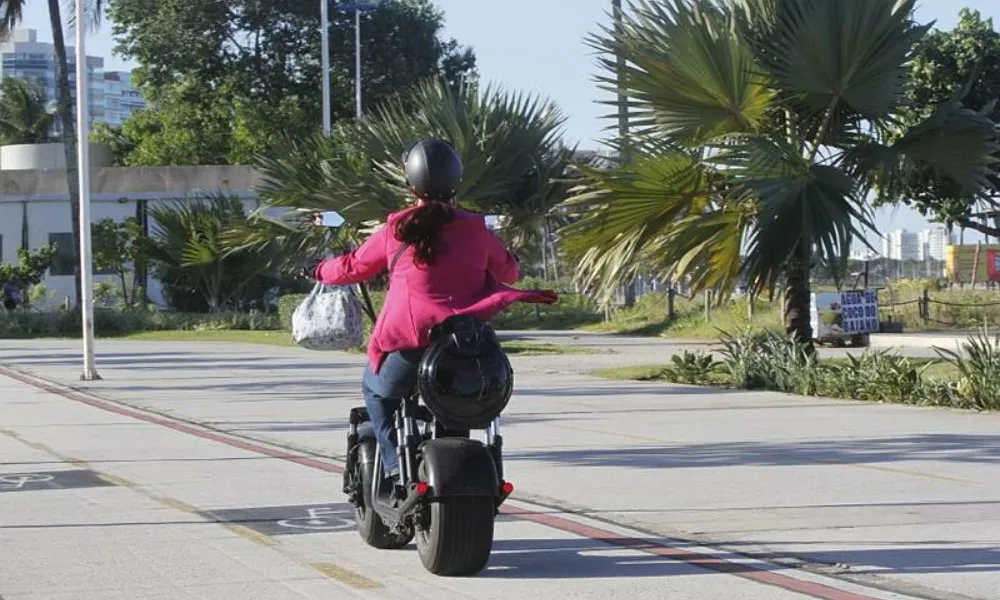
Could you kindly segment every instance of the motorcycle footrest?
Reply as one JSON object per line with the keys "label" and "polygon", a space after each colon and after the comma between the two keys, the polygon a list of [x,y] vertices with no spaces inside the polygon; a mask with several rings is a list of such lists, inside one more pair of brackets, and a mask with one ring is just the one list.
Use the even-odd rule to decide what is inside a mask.
{"label": "motorcycle footrest", "polygon": [[370,417],[366,407],[355,407],[350,410],[349,417],[349,421],[351,425],[358,425],[362,423],[370,421]]}

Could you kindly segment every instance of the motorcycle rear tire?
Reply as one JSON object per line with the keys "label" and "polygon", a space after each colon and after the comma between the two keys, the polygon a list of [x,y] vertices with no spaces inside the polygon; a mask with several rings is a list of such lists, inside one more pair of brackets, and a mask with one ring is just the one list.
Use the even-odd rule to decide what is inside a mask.
{"label": "motorcycle rear tire", "polygon": [[494,534],[495,500],[491,497],[478,496],[463,497],[447,497],[433,501],[429,507],[429,526],[425,529],[418,529],[416,536],[417,551],[423,565],[431,573],[442,576],[464,576],[473,575],[485,568],[491,553]]}
{"label": "motorcycle rear tire", "polygon": [[394,533],[377,512],[372,507],[371,489],[372,475],[372,466],[364,467],[359,465],[358,469],[361,473],[359,480],[362,486],[361,502],[355,507],[355,511],[359,534],[366,544],[378,549],[399,549],[405,547],[414,537],[412,530],[402,533]]}

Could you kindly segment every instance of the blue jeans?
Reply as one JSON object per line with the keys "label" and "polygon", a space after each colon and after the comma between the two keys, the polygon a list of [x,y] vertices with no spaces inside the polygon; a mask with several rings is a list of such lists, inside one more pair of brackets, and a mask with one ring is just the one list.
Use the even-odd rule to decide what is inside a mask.
{"label": "blue jeans", "polygon": [[416,383],[419,364],[425,349],[417,349],[394,352],[387,355],[377,375],[372,371],[370,366],[366,366],[362,382],[362,393],[380,449],[385,473],[390,475],[399,474],[398,458],[396,454],[397,442],[395,435],[393,413],[399,409],[402,401],[413,389]]}

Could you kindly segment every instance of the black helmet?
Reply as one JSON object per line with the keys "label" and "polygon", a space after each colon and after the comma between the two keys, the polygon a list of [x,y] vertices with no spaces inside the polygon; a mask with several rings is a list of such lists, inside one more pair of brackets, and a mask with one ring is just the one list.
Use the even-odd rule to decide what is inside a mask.
{"label": "black helmet", "polygon": [[403,155],[405,182],[422,199],[436,201],[450,201],[455,197],[462,175],[463,167],[459,156],[451,145],[441,139],[427,138],[413,143]]}
{"label": "black helmet", "polygon": [[447,320],[432,331],[431,344],[421,360],[418,373],[418,390],[425,404],[444,427],[457,430],[484,429],[504,410],[512,394],[513,384],[513,370],[507,357],[501,348],[495,333],[488,325],[469,316],[456,316]]}

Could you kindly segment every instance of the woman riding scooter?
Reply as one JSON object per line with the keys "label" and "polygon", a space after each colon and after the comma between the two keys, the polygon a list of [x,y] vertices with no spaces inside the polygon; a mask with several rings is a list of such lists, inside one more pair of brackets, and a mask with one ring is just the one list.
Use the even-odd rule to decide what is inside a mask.
{"label": "woman riding scooter", "polygon": [[450,144],[438,139],[423,139],[413,144],[403,156],[406,185],[417,205],[389,215],[385,226],[349,254],[319,262],[312,271],[315,279],[324,284],[343,285],[362,283],[389,269],[389,289],[383,308],[375,324],[368,346],[368,362],[363,376],[362,390],[387,474],[397,481],[399,470],[391,416],[415,384],[421,357],[428,344],[432,327],[455,315],[471,315],[485,322],[514,302],[555,303],[555,292],[520,290],[507,287],[519,279],[519,262],[486,225],[484,216],[459,209],[455,197],[462,175],[462,162]]}

